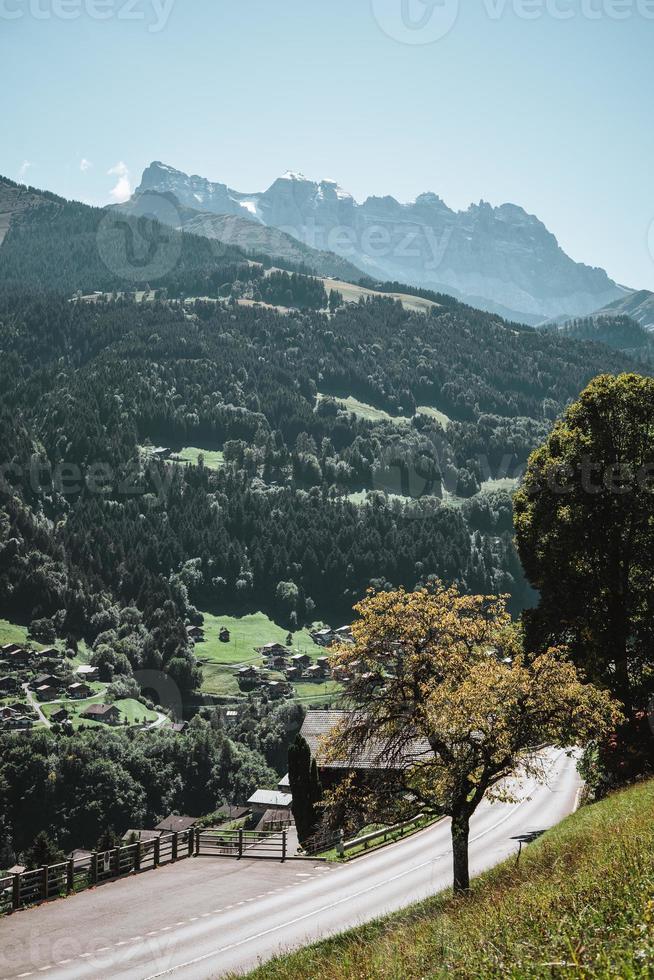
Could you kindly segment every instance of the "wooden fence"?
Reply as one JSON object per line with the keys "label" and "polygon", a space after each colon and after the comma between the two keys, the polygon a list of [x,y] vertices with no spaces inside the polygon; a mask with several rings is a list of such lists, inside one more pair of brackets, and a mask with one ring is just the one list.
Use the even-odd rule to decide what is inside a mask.
{"label": "wooden fence", "polygon": [[104,852],[94,852],[87,857],[71,859],[58,864],[0,878],[0,914],[5,914],[31,905],[76,893],[105,882],[136,873],[153,869],[194,855],[197,851],[196,834],[192,831],[166,834],[154,839],[127,845]]}
{"label": "wooden fence", "polygon": [[238,858],[266,858],[285,861],[287,857],[287,831],[206,830],[196,832],[196,854],[206,856],[230,856]]}

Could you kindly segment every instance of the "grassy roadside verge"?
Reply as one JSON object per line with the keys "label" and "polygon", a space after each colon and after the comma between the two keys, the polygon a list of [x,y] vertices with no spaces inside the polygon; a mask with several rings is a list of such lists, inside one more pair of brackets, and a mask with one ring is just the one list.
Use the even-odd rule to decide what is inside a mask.
{"label": "grassy roadside verge", "polygon": [[514,858],[476,880],[470,897],[457,900],[447,893],[392,916],[266,964],[249,975],[252,980],[314,980],[436,978],[646,977],[654,975],[654,781],[616,794],[599,804],[583,808],[526,849],[517,868]]}

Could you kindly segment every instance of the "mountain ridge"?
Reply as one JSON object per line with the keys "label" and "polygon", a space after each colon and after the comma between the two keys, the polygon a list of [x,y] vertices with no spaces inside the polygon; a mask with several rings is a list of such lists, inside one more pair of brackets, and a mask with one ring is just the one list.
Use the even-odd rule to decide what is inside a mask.
{"label": "mountain ridge", "polygon": [[358,202],[333,179],[312,180],[291,170],[277,179],[264,192],[244,193],[197,175],[189,175],[157,160],[146,168],[136,194],[148,191],[173,192],[181,205],[219,214],[239,215],[254,222],[279,229],[314,249],[335,252],[374,278],[399,281],[453,295],[472,305],[534,325],[553,317],[585,315],[627,296],[631,291],[612,281],[604,270],[573,261],[560,247],[556,238],[536,216],[509,202],[494,208],[484,200],[463,211],[453,211],[435,192],[420,193],[414,202],[404,204],[389,195]]}

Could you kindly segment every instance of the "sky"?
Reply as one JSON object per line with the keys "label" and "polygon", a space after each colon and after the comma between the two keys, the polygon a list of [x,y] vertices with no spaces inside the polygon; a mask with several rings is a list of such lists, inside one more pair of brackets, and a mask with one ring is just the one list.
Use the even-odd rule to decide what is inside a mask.
{"label": "sky", "polygon": [[614,279],[631,287],[654,289],[654,0],[0,0],[0,75],[3,93],[0,174],[96,205],[124,199],[139,182],[143,169],[154,159],[249,192],[263,190],[289,168],[315,178],[333,177],[358,200],[388,194],[407,202],[426,190],[436,192],[452,207],[465,210],[471,202],[516,203],[542,219],[573,259],[605,268]]}

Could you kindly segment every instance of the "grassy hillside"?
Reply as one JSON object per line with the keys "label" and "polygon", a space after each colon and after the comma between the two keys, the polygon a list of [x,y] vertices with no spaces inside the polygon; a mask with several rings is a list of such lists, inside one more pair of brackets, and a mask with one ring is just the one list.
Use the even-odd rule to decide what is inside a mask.
{"label": "grassy hillside", "polygon": [[348,978],[379,980],[437,977],[486,978],[539,978],[543,977],[626,978],[654,976],[654,781],[615,795],[599,804],[586,807],[535,842],[523,854],[518,868],[512,859],[476,881],[470,898],[455,900],[448,894],[264,966],[250,975],[253,980],[337,980]]}

